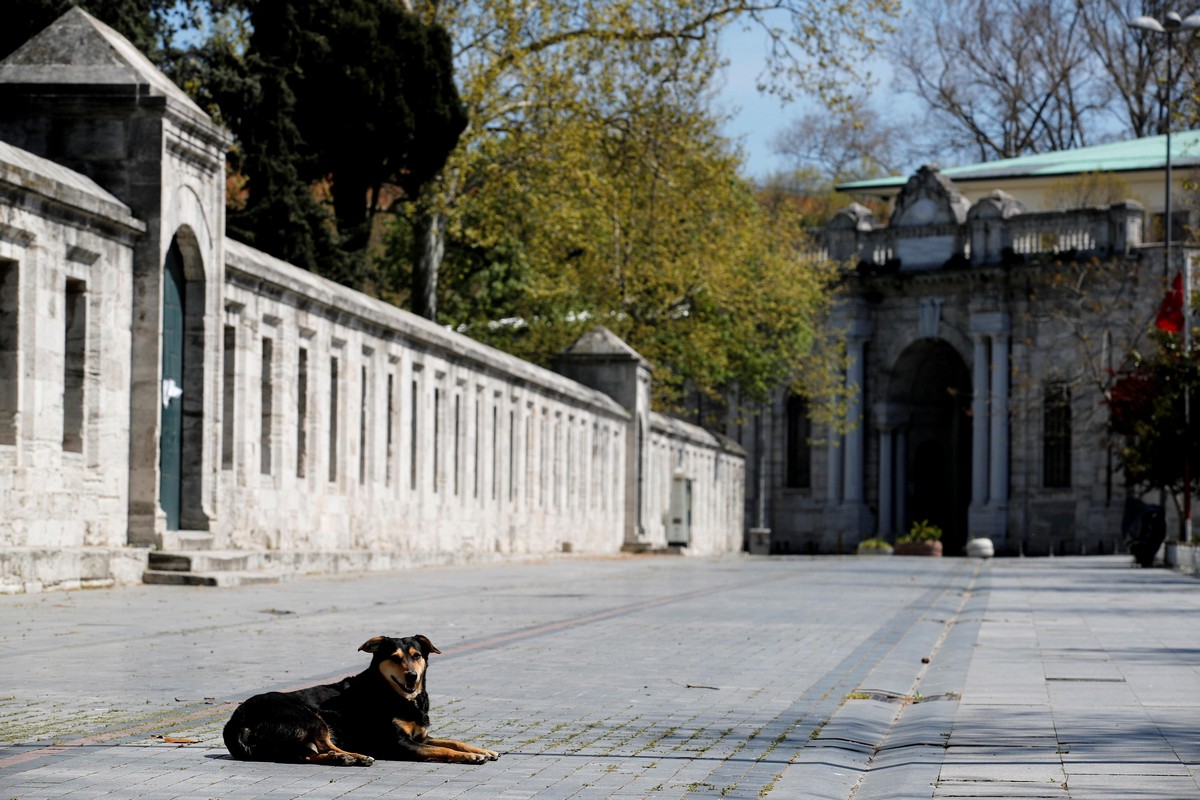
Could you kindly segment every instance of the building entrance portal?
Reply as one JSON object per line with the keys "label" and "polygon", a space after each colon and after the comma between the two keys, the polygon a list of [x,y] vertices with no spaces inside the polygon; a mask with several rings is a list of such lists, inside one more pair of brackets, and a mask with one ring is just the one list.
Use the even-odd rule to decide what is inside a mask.
{"label": "building entrance portal", "polygon": [[162,317],[160,405],[159,474],[159,503],[164,513],[166,530],[207,530],[207,517],[202,509],[203,461],[204,343],[205,286],[202,267],[193,238],[188,230],[182,228],[169,247],[162,271]]}
{"label": "building entrance portal", "polygon": [[946,555],[961,555],[966,544],[971,487],[972,426],[970,417],[972,396],[970,371],[957,351],[945,341],[928,339],[909,346],[897,361],[888,406],[897,422],[892,430],[883,429],[881,435],[890,439],[881,450],[896,461],[892,470],[898,484],[893,489],[896,500],[891,519],[896,533],[905,533],[914,521],[927,520],[943,529],[943,546]]}

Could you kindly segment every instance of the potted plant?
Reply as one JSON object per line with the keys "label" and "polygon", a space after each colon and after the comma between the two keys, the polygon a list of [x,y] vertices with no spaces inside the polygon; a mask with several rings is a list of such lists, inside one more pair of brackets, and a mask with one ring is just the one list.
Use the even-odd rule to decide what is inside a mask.
{"label": "potted plant", "polygon": [[862,541],[857,546],[856,551],[858,555],[889,555],[893,553],[893,547],[887,540],[879,537],[873,537]]}
{"label": "potted plant", "polygon": [[908,533],[897,538],[894,548],[894,555],[942,556],[942,531],[940,527],[931,523],[927,520],[914,521]]}

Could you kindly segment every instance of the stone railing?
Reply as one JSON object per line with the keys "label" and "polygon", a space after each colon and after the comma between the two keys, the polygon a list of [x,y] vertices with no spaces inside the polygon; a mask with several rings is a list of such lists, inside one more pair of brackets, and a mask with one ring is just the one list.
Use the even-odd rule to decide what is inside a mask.
{"label": "stone railing", "polygon": [[1140,204],[1129,200],[1112,206],[1023,214],[1018,207],[995,198],[986,198],[971,208],[964,223],[890,227],[878,225],[870,211],[856,204],[838,213],[825,228],[812,234],[813,250],[817,257],[847,262],[881,265],[898,262],[901,271],[918,271],[938,268],[953,260],[962,260],[973,266],[1000,264],[1016,255],[1024,258],[1069,253],[1077,255],[1106,256],[1126,254],[1142,243],[1144,210]]}

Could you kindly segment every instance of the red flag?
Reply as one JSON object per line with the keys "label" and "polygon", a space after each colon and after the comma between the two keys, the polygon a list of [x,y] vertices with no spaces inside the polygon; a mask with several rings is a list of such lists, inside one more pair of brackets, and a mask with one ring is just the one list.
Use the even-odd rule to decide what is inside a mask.
{"label": "red flag", "polygon": [[1168,292],[1161,303],[1156,316],[1155,324],[1159,329],[1169,333],[1179,333],[1183,328],[1184,323],[1183,310],[1183,290],[1182,273],[1177,273]]}

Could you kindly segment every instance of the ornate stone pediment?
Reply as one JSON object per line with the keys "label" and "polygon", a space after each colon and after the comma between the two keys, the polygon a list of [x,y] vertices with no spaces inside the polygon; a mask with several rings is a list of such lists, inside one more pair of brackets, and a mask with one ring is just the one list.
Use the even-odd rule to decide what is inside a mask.
{"label": "ornate stone pediment", "polygon": [[922,167],[909,179],[897,198],[890,222],[890,227],[920,227],[962,224],[966,219],[969,203],[947,178],[941,175],[936,166],[928,165]]}

